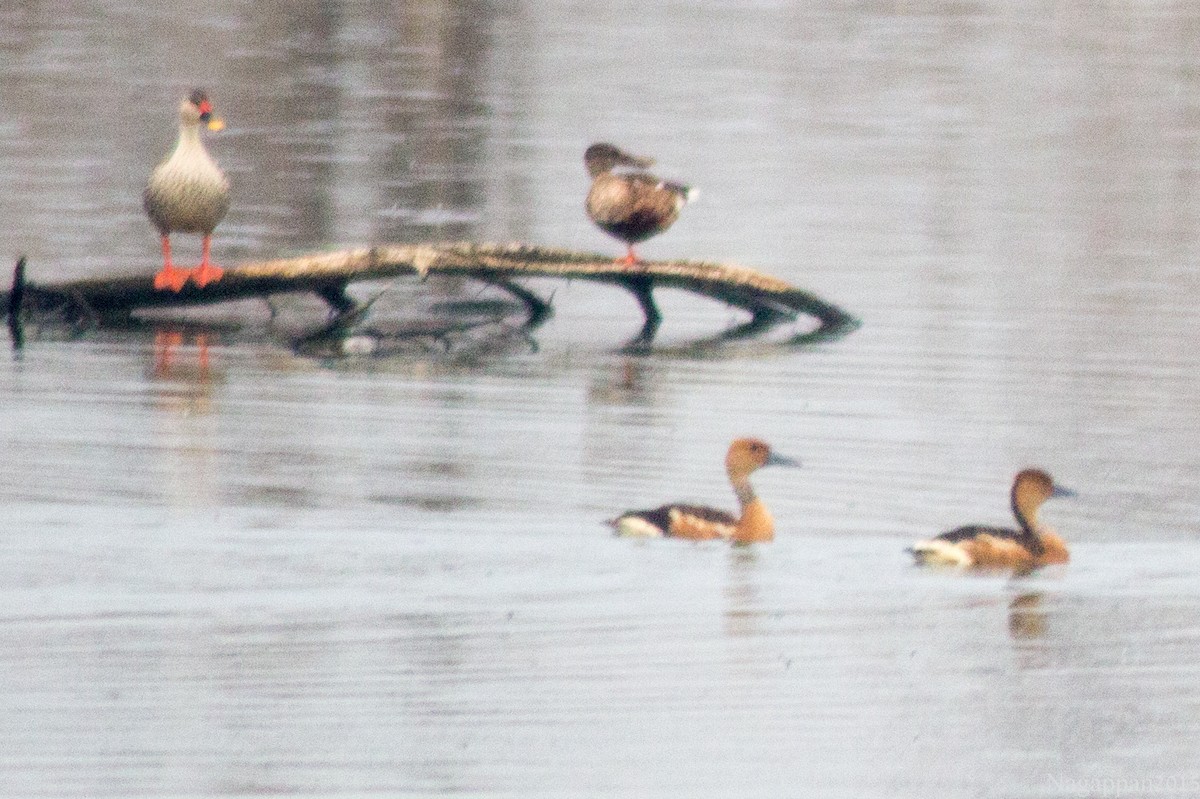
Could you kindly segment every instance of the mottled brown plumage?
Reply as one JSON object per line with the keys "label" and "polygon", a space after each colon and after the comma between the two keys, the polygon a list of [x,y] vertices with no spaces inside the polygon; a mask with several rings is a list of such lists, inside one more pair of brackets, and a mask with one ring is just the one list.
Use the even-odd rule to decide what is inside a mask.
{"label": "mottled brown plumage", "polygon": [[727,539],[735,543],[769,542],[774,536],[773,519],[765,504],[754,492],[749,480],[750,474],[766,465],[800,466],[799,462],[773,452],[768,444],[758,439],[744,438],[733,441],[726,455],[726,471],[739,501],[742,514],[737,517],[716,508],[679,503],[673,503],[650,510],[627,512],[608,522],[618,534],[637,537],[659,537],[666,536],[696,540]]}
{"label": "mottled brown plumage", "polygon": [[1016,529],[978,525],[963,526],[929,539],[917,542],[909,551],[918,563],[979,569],[1027,571],[1045,565],[1065,563],[1070,559],[1066,543],[1048,526],[1038,521],[1037,514],[1042,504],[1052,497],[1073,496],[1074,492],[1056,484],[1049,474],[1039,469],[1024,469],[1015,476],[1010,496],[1011,507],[1018,525]]}
{"label": "mottled brown plumage", "polygon": [[[210,129],[221,130],[222,122],[212,115],[211,104],[203,90],[196,90],[180,104],[179,138],[173,151],[152,173],[143,195],[144,209],[161,235],[164,262],[162,269],[155,277],[155,288],[180,291],[190,277],[199,287],[218,279],[224,271],[210,263],[211,234],[229,209],[229,182],[205,148],[199,133],[200,123],[206,123]],[[170,235],[177,232],[202,234],[202,262],[193,270],[178,268],[171,262]]]}
{"label": "mottled brown plumage", "polygon": [[604,231],[627,244],[628,252],[624,261],[632,265],[638,261],[633,245],[664,231],[675,222],[692,191],[685,185],[665,181],[643,170],[654,164],[652,159],[628,155],[609,143],[596,143],[587,148],[584,158],[592,183],[586,202],[586,211],[591,220]]}

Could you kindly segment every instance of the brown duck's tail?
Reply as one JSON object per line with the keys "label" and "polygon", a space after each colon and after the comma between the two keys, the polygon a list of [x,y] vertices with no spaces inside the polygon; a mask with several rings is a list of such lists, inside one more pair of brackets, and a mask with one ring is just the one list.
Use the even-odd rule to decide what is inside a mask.
{"label": "brown duck's tail", "polygon": [[662,181],[661,186],[679,196],[682,200],[684,204],[695,201],[699,196],[700,193],[698,188],[675,182],[667,181]]}

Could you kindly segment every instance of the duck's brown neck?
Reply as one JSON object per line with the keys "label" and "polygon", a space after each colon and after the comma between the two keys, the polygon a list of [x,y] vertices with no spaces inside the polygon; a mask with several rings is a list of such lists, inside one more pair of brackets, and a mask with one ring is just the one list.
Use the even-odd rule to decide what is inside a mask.
{"label": "duck's brown neck", "polygon": [[747,475],[738,475],[730,474],[730,480],[740,505],[741,513],[733,538],[735,543],[749,543],[771,541],[774,536],[773,518],[763,502],[756,495],[750,483]]}
{"label": "duck's brown neck", "polygon": [[756,495],[749,481],[748,476],[730,474],[730,481],[733,487],[742,510],[757,499]]}
{"label": "duck's brown neck", "polygon": [[1011,495],[1010,501],[1012,510],[1020,529],[1025,539],[1027,548],[1036,556],[1041,555],[1044,550],[1044,546],[1039,534],[1037,524],[1037,515],[1039,504],[1026,498],[1023,500],[1018,490],[1019,486],[1014,484]]}

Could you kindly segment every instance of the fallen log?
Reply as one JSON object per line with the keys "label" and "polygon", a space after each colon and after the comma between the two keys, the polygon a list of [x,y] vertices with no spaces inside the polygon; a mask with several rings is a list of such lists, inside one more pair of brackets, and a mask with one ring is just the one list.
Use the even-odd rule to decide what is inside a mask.
{"label": "fallen log", "polygon": [[[746,337],[807,314],[817,320],[818,327],[788,340],[796,344],[842,336],[858,326],[858,321],[840,308],[785,282],[741,266],[693,261],[650,261],[629,265],[594,254],[520,244],[425,243],[385,245],[245,264],[226,269],[224,278],[201,289],[189,283],[180,293],[154,289],[151,275],[89,279],[44,285],[22,280],[6,296],[12,319],[19,314],[11,307],[18,303],[28,315],[62,314],[69,318],[101,324],[111,320],[126,320],[136,311],[173,307],[205,305],[282,293],[309,292],[321,297],[342,321],[361,314],[363,307],[346,292],[349,283],[407,276],[444,275],[478,280],[496,286],[517,298],[527,310],[526,325],[537,326],[552,314],[551,304],[515,281],[522,278],[584,279],[617,285],[633,293],[644,314],[643,327],[631,346],[649,346],[663,319],[653,296],[654,288],[671,287],[696,293],[747,311],[752,319],[722,334],[722,338]],[[330,331],[346,325],[331,324]]]}

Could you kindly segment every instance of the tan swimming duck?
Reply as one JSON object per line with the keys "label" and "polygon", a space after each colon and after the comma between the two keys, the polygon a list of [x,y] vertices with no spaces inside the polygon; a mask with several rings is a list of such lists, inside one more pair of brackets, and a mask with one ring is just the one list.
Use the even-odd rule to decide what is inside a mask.
{"label": "tan swimming duck", "polygon": [[739,544],[772,541],[774,536],[774,521],[764,502],[757,497],[749,481],[750,474],[763,466],[774,465],[799,467],[798,461],[773,452],[768,444],[755,438],[741,438],[731,443],[725,460],[728,476],[740,503],[741,513],[739,517],[711,507],[674,503],[650,510],[626,512],[609,523],[619,535],[647,537],[667,536],[695,540],[726,539]]}
{"label": "tan swimming duck", "polygon": [[[154,286],[159,289],[181,290],[190,277],[196,285],[202,287],[220,278],[224,270],[210,263],[211,234],[229,209],[229,182],[207,151],[200,137],[199,128],[203,122],[212,130],[220,130],[225,126],[213,113],[211,104],[204,90],[196,90],[180,104],[180,124],[177,144],[166,160],[155,168],[144,191],[143,206],[162,237],[163,267],[155,277]],[[170,236],[173,232],[198,233],[203,236],[201,264],[193,270],[175,267],[171,259]]]}
{"label": "tan swimming duck", "polygon": [[1017,529],[975,525],[963,526],[927,540],[919,541],[908,550],[920,564],[949,566],[990,570],[1026,571],[1046,565],[1068,563],[1069,554],[1066,544],[1050,527],[1037,520],[1038,510],[1045,501],[1053,497],[1074,496],[1074,492],[1056,484],[1048,473],[1039,469],[1026,469],[1016,474],[1011,491],[1011,506],[1018,525]]}
{"label": "tan swimming duck", "polygon": [[673,224],[694,192],[688,186],[663,180],[644,171],[655,163],[652,159],[629,155],[607,142],[590,145],[584,154],[584,161],[592,182],[586,201],[586,213],[602,230],[627,244],[628,251],[623,263],[634,264],[639,260],[632,246],[664,231]]}

